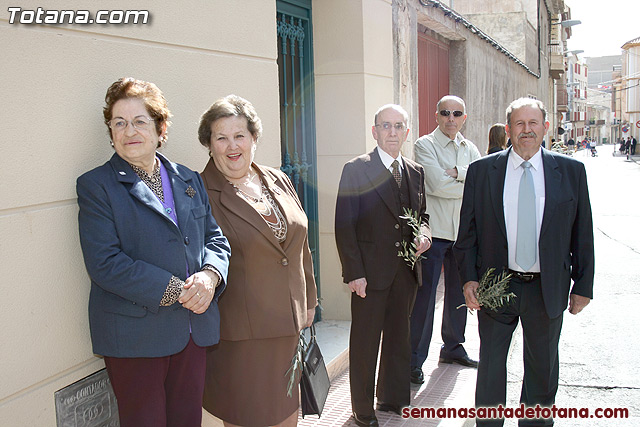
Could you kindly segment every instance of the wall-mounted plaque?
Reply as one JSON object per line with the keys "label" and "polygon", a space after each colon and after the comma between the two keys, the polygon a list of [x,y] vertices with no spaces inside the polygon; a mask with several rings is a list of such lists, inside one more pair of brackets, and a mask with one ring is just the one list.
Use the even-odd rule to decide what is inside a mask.
{"label": "wall-mounted plaque", "polygon": [[119,427],[119,420],[116,399],[105,368],[59,390],[54,393],[56,410],[57,427]]}

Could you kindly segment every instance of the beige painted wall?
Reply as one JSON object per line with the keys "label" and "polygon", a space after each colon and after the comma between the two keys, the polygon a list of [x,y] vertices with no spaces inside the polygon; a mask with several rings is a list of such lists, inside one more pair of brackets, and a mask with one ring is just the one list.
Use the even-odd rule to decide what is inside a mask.
{"label": "beige painted wall", "polygon": [[[230,2],[223,0],[194,0],[179,2],[108,2],[108,9],[149,9],[152,19],[147,25],[73,25],[57,26],[9,24],[7,8],[18,5],[24,9],[36,9],[41,3],[30,1],[13,2],[2,0],[0,4],[0,99],[1,175],[0,200],[1,270],[4,277],[0,335],[0,425],[23,426],[55,426],[54,392],[103,367],[103,362],[92,354],[88,329],[87,306],[89,284],[78,243],[75,180],[82,173],[105,162],[112,154],[102,117],[105,89],[120,76],[132,76],[156,83],[164,92],[174,116],[167,147],[162,151],[173,160],[200,171],[207,161],[206,151],[197,141],[196,131],[200,114],[216,99],[233,92],[254,102],[266,128],[257,155],[258,162],[274,166],[280,165],[278,86],[276,54],[275,1],[253,0]],[[54,6],[60,9],[99,9],[95,2],[61,1]]]}
{"label": "beige painted wall", "polygon": [[328,319],[350,319],[350,293],[342,281],[341,268],[335,244],[334,219],[337,188],[344,163],[356,156],[371,150],[376,144],[371,134],[371,128],[376,110],[384,104],[394,102],[393,81],[393,54],[391,0],[325,0],[313,3],[315,87],[316,102],[320,236],[320,248],[323,316]]}

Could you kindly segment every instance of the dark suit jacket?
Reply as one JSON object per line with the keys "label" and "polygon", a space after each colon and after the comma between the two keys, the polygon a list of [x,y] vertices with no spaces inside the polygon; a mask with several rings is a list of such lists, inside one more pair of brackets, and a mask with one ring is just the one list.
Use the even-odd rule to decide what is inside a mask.
{"label": "dark suit jacket", "polygon": [[[566,309],[572,279],[574,283],[571,292],[589,298],[593,298],[594,256],[593,225],[585,169],[582,163],[564,155],[542,149],[545,184],[545,205],[539,240],[539,249],[542,293],[547,313],[553,319]],[[468,171],[464,192],[459,233],[454,248],[460,271],[462,282],[477,281],[489,267],[495,267],[497,273],[508,268],[508,252],[503,203],[504,180],[510,149],[497,154],[483,158],[471,164]]]}
{"label": "dark suit jacket", "polygon": [[[398,254],[402,237],[399,216],[404,214],[398,208],[392,186],[396,185],[389,172],[384,166],[376,149],[371,152],[360,156],[345,164],[339,186],[336,208],[335,223],[335,232],[337,247],[342,266],[343,279],[345,283],[364,277],[367,281],[367,288],[381,290],[391,286],[399,264],[406,262]],[[404,169],[409,187],[411,210],[420,213],[424,224],[428,224],[428,216],[426,212],[424,173],[422,166],[412,160],[404,158]],[[421,283],[421,273],[420,262],[414,270],[418,283]]]}
{"label": "dark suit jacket", "polygon": [[215,217],[231,245],[233,254],[229,265],[228,287],[219,302],[222,322],[221,337],[226,340],[260,339],[296,335],[306,324],[306,310],[317,306],[317,295],[311,255],[307,237],[308,220],[291,182],[283,172],[269,167],[253,165],[272,196],[279,205],[288,222],[287,237],[284,243],[280,244],[262,217],[245,201],[238,196],[232,186],[210,160],[202,173]]}
{"label": "dark suit jacket", "polygon": [[[172,188],[178,221],[178,226],[166,215],[160,201],[123,159],[115,153],[107,163],[80,176],[77,181],[80,239],[86,267],[91,279],[89,318],[94,353],[114,357],[158,357],[178,353],[187,345],[190,335],[198,346],[211,346],[219,341],[219,313],[216,301],[224,289],[230,252],[227,240],[212,216],[206,192],[199,175],[185,167],[171,162],[157,153],[167,170]],[[197,315],[176,303],[167,307],[159,307],[160,302],[172,275],[185,281],[187,265],[190,274],[199,271],[207,263],[216,268],[223,279],[209,308],[202,314]],[[191,198],[186,191],[190,187],[196,192]]]}

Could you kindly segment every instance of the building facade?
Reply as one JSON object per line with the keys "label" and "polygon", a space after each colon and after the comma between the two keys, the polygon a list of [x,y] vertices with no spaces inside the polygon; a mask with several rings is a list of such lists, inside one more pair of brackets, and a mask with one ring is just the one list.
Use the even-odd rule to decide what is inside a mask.
{"label": "building facade", "polygon": [[587,117],[587,86],[588,68],[584,62],[576,55],[571,55],[568,59],[568,76],[567,83],[568,99],[570,107],[567,120],[571,124],[569,128],[569,137],[577,142],[582,141],[588,136],[589,125],[586,123]]}
{"label": "building facade", "polygon": [[640,37],[629,41],[622,46],[623,51],[622,60],[622,84],[620,90],[626,92],[626,98],[622,105],[624,110],[623,119],[628,126],[623,126],[623,131],[622,135],[625,137],[632,136],[638,139],[640,134]]}

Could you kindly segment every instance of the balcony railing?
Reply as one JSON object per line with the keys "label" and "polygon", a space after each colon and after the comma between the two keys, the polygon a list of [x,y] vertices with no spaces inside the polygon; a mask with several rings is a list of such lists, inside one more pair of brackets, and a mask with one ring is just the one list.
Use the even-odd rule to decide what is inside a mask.
{"label": "balcony railing", "polygon": [[555,80],[559,80],[565,71],[564,59],[562,45],[558,44],[549,44],[550,54],[550,62],[549,66],[551,77]]}

